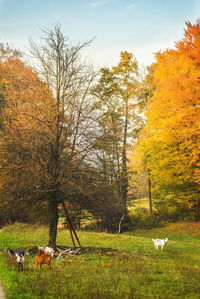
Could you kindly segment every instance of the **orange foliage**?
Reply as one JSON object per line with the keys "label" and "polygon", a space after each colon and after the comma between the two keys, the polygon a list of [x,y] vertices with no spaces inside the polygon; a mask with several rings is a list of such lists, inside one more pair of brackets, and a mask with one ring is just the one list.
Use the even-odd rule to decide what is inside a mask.
{"label": "orange foliage", "polygon": [[199,66],[200,60],[200,24],[192,25],[188,22],[183,39],[177,43],[175,50],[167,50],[162,53],[157,53],[154,67],[153,84],[157,87],[149,102],[147,114],[148,123],[142,133],[139,146],[144,155],[144,160],[146,167],[150,169],[157,186],[193,184],[193,190],[183,196],[175,192],[177,197],[176,200],[182,202],[187,200],[192,201],[192,205],[198,201],[198,197],[197,190],[200,183],[200,70]]}
{"label": "orange foliage", "polygon": [[[21,158],[23,154],[24,157],[24,163],[26,163],[26,168],[29,173],[32,171],[33,177],[37,172],[36,170],[40,162],[33,158],[37,155],[38,148],[41,143],[41,136],[45,136],[45,132],[50,132],[52,128],[50,126],[54,113],[52,110],[47,108],[51,105],[52,98],[45,85],[31,68],[27,66],[18,58],[9,57],[7,60],[0,64],[0,77],[2,77],[5,87],[3,93],[5,100],[5,106],[2,112],[3,118],[3,129],[1,132],[1,138],[0,142],[1,148],[1,165],[2,169],[1,174],[1,188],[10,185],[9,189],[16,184],[14,176],[16,179],[18,186],[26,181],[28,185],[28,177],[22,169]],[[13,183],[9,174],[14,172]]]}

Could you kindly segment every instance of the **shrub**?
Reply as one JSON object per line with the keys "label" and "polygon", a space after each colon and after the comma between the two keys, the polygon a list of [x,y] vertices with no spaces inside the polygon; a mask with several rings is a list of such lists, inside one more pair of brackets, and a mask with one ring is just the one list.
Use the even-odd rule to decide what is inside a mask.
{"label": "shrub", "polygon": [[163,227],[165,224],[158,215],[154,214],[150,215],[151,214],[144,212],[146,211],[140,211],[136,213],[135,214],[130,216],[131,228],[132,229],[152,229],[158,227]]}

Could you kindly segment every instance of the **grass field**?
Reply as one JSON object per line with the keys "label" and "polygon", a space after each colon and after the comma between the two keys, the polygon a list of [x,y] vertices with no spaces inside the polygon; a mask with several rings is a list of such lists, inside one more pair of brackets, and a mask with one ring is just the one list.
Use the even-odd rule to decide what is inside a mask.
{"label": "grass field", "polygon": [[[3,249],[7,247],[15,248],[39,245],[45,245],[47,242],[47,228],[28,225],[26,224],[15,224],[7,227],[0,232],[0,247],[1,251],[0,260],[0,275],[2,283],[8,299],[50,298],[54,299],[61,298],[149,298],[200,298],[200,223],[192,224],[183,223],[179,224],[171,224],[164,228],[145,231],[136,231],[121,235],[108,234],[104,233],[82,232],[78,233],[83,247],[109,248],[116,249],[116,251],[108,250],[101,252],[86,254],[81,254],[73,258],[68,258],[59,260],[53,259],[53,269],[51,270],[45,267],[40,270],[35,270],[34,256],[28,256],[26,259],[25,269],[22,273],[16,269],[15,265],[10,264]],[[169,237],[169,243],[165,246],[163,251],[156,251],[151,240],[152,237]],[[58,245],[72,246],[68,231],[65,230],[58,233]]]}

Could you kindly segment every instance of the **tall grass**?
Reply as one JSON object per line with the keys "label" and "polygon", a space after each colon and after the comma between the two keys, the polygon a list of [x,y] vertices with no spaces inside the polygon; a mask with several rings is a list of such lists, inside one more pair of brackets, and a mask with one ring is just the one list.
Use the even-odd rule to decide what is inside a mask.
{"label": "tall grass", "polygon": [[[84,247],[111,248],[116,250],[95,251],[87,254],[81,254],[73,258],[68,258],[59,260],[53,259],[53,268],[51,271],[44,265],[41,270],[36,270],[33,255],[26,258],[25,270],[21,272],[17,269],[16,265],[10,264],[3,249],[5,247],[14,248],[41,245],[47,244],[47,229],[44,227],[35,227],[24,224],[15,224],[5,228],[0,234],[0,245],[1,249],[0,262],[0,276],[8,299],[37,298],[64,298],[152,298],[199,298],[200,290],[200,241],[198,229],[183,224],[177,225],[170,225],[169,227],[145,231],[139,231],[135,232],[130,235],[118,235],[101,233],[85,232],[79,232],[80,241]],[[163,251],[155,251],[150,237],[169,237],[169,243],[165,246]],[[62,231],[58,233],[58,245],[72,246],[68,231]]]}

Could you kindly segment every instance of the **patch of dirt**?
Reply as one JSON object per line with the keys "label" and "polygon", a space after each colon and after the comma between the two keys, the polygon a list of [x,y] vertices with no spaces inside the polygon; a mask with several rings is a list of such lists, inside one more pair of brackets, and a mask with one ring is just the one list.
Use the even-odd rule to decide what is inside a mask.
{"label": "patch of dirt", "polygon": [[3,289],[2,285],[1,284],[0,282],[0,299],[6,299]]}

